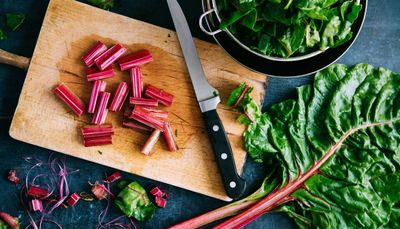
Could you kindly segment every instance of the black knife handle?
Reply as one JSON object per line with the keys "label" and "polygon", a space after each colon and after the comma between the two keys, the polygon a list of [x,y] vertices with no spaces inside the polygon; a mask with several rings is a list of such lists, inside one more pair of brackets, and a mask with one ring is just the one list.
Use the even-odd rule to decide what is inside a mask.
{"label": "black knife handle", "polygon": [[235,199],[239,198],[244,192],[246,186],[246,182],[238,175],[235,163],[230,144],[221,121],[216,110],[209,110],[211,111],[204,112],[203,116],[208,134],[221,175],[223,182],[225,190],[230,198]]}

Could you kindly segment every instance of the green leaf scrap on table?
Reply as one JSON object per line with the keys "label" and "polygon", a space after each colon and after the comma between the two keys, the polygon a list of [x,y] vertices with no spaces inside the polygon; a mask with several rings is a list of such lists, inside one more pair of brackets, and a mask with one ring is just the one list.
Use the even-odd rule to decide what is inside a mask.
{"label": "green leaf scrap on table", "polygon": [[139,221],[144,221],[148,220],[152,218],[155,212],[156,208],[154,204],[150,200],[145,190],[140,184],[136,182],[132,182],[124,188],[121,191],[118,195],[115,200],[116,205],[123,211],[125,215],[129,217],[133,217]]}
{"label": "green leaf scrap on table", "polygon": [[[314,84],[297,88],[297,99],[284,101],[274,105],[261,115],[252,116],[247,120],[250,124],[244,134],[246,150],[253,159],[266,164],[272,174],[265,179],[262,188],[247,200],[269,195],[259,202],[264,204],[252,210],[263,212],[272,210],[284,212],[294,219],[300,228],[400,228],[400,75],[383,68],[376,68],[367,64],[359,64],[351,68],[340,64],[335,64],[316,74]],[[241,110],[252,101],[248,99],[240,105]],[[268,199],[281,194],[280,199],[273,202]],[[234,91],[231,98],[237,97],[238,92]]]}
{"label": "green leaf scrap on table", "polygon": [[14,31],[23,23],[25,19],[25,15],[20,13],[7,13],[6,16],[6,23],[8,27]]}
{"label": "green leaf scrap on table", "polygon": [[6,35],[5,31],[0,29],[0,40],[4,40],[7,39],[7,35]]}
{"label": "green leaf scrap on table", "polygon": [[109,10],[114,7],[114,0],[88,0],[88,2],[94,6],[98,7],[105,10]]}
{"label": "green leaf scrap on table", "polygon": [[0,220],[0,229],[9,229],[10,228],[4,221]]}
{"label": "green leaf scrap on table", "polygon": [[301,55],[318,50],[325,50],[330,47],[336,47],[345,43],[351,39],[353,35],[351,30],[351,26],[357,18],[362,7],[358,0],[252,0],[217,0],[219,12],[223,20],[220,25],[220,29],[227,29],[244,44],[254,50],[262,54],[287,58],[293,55]]}

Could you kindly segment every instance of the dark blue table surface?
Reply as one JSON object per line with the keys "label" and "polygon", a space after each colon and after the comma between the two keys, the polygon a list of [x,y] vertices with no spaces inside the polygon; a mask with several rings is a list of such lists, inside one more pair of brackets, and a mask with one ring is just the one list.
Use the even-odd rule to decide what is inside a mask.
{"label": "dark blue table surface", "polygon": [[[351,65],[362,62],[366,62],[378,66],[382,66],[400,72],[399,54],[400,50],[400,0],[369,0],[368,12],[364,27],[352,48],[337,62]],[[14,140],[9,136],[8,131],[24,79],[26,72],[10,66],[0,65],[0,174],[4,174],[11,168],[17,168],[21,175],[30,167],[25,160],[26,157],[34,157],[45,162],[52,153],[57,157],[65,157],[61,154]],[[139,228],[164,228],[199,214],[216,208],[225,204],[221,201],[145,178],[123,173],[125,178],[139,181],[146,188],[158,185],[168,190],[171,196],[165,209],[159,209],[153,219],[145,223],[138,223]],[[46,9],[48,1],[44,0],[1,0],[0,5],[0,28],[5,29],[4,14],[8,12],[20,12],[27,15],[26,21],[16,33],[6,29],[8,39],[0,42],[0,48],[15,53],[29,57],[32,55]],[[167,28],[174,29],[172,24],[165,0],[137,0],[133,1],[121,0],[116,0],[117,4],[111,11]],[[105,204],[103,200],[93,202],[81,202],[74,208],[56,210],[51,217],[60,223],[66,228],[94,228],[98,221],[98,216]],[[110,168],[67,156],[66,160],[69,166],[80,171],[70,176],[70,187],[72,191],[89,190],[88,180],[92,182],[102,179],[105,172],[112,172]],[[293,79],[286,79],[270,78],[265,98],[264,109],[274,103],[293,96],[295,86],[312,82],[312,76]],[[4,179],[0,179],[0,211],[5,211],[21,218],[24,226],[27,225],[27,218],[22,207],[18,202],[18,194],[16,188]],[[203,34],[196,23],[201,12],[201,0],[180,2],[191,26],[193,35],[199,38],[212,42],[211,38]],[[261,217],[246,228],[293,228],[293,223],[284,215],[271,213]],[[268,168],[256,164],[248,160],[245,167],[244,176],[250,183],[249,192],[256,189]],[[107,219],[112,219],[122,214],[112,204]]]}

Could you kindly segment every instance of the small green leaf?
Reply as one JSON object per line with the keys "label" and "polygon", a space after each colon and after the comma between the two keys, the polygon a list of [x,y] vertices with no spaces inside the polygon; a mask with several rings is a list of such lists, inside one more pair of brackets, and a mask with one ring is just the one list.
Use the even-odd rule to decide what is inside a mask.
{"label": "small green leaf", "polygon": [[114,6],[114,0],[88,0],[88,2],[94,6],[98,7],[105,10],[109,10],[113,8]]}
{"label": "small green leaf", "polygon": [[239,86],[232,91],[227,101],[227,105],[229,106],[233,106],[236,102],[241,94],[245,87],[245,83],[241,83]]}
{"label": "small green leaf", "polygon": [[25,15],[20,13],[7,13],[6,16],[6,23],[8,27],[14,31],[25,21]]}
{"label": "small green leaf", "polygon": [[6,35],[5,31],[0,29],[0,40],[4,40],[7,39],[7,35]]}
{"label": "small green leaf", "polygon": [[133,217],[139,221],[146,221],[152,218],[155,212],[156,208],[154,204],[150,200],[144,188],[140,184],[136,182],[132,182],[123,189],[117,196],[115,200],[115,203],[127,217]]}
{"label": "small green leaf", "polygon": [[0,220],[0,229],[11,229],[4,221]]}

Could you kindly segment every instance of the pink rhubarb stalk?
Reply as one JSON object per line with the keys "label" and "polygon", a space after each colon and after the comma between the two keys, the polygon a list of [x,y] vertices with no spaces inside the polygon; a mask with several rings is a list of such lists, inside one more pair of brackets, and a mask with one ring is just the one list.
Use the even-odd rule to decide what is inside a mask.
{"label": "pink rhubarb stalk", "polygon": [[87,147],[96,146],[112,144],[112,137],[110,136],[106,136],[104,137],[100,137],[88,138],[84,138],[84,146]]}
{"label": "pink rhubarb stalk", "polygon": [[127,97],[129,91],[129,87],[127,83],[125,82],[120,82],[110,106],[108,110],[116,112],[120,111],[124,102]]}
{"label": "pink rhubarb stalk", "polygon": [[146,111],[142,108],[138,106],[135,106],[135,107],[130,117],[130,118],[135,120],[148,126],[154,129],[156,129],[162,131],[163,131],[164,125],[164,120],[159,118],[154,117],[149,115],[149,112]]}
{"label": "pink rhubarb stalk", "polygon": [[82,134],[84,138],[90,138],[103,137],[110,136],[114,134],[114,132],[112,124],[106,124],[102,125],[95,125],[83,126],[81,129]]}
{"label": "pink rhubarb stalk", "polygon": [[33,199],[29,202],[31,210],[35,212],[36,211],[42,212],[43,210],[43,205],[41,200],[39,199]]}
{"label": "pink rhubarb stalk", "polygon": [[152,98],[158,101],[164,105],[167,106],[171,106],[173,99],[174,96],[171,94],[151,85],[148,85],[146,89],[145,94],[147,97]]}
{"label": "pink rhubarb stalk", "polygon": [[167,144],[169,151],[173,152],[178,150],[178,149],[174,136],[172,128],[169,122],[165,122],[164,127],[163,136]]}
{"label": "pink rhubarb stalk", "polygon": [[34,198],[38,198],[42,199],[47,197],[49,195],[49,191],[45,189],[44,189],[36,186],[32,186],[28,188],[27,195]]}
{"label": "pink rhubarb stalk", "polygon": [[140,98],[130,97],[129,103],[131,104],[129,105],[138,105],[152,107],[157,107],[158,105],[158,101],[154,99],[148,98]]}
{"label": "pink rhubarb stalk", "polygon": [[74,193],[72,194],[71,194],[69,198],[66,201],[67,204],[72,207],[80,200],[80,197],[78,193]]}
{"label": "pink rhubarb stalk", "polygon": [[85,106],[81,99],[77,96],[64,84],[60,84],[55,88],[53,92],[67,105],[72,109],[77,116],[81,116],[84,112],[85,108]]}
{"label": "pink rhubarb stalk", "polygon": [[149,192],[154,196],[158,196],[162,197],[165,196],[165,192],[163,192],[159,187],[155,187]]}
{"label": "pink rhubarb stalk", "polygon": [[123,46],[119,44],[115,44],[115,45],[103,53],[95,59],[95,62],[97,66],[100,70],[103,70],[110,66],[111,66],[111,64],[124,54],[126,53],[127,49],[123,47]]}
{"label": "pink rhubarb stalk", "polygon": [[141,123],[134,120],[127,120],[123,121],[122,125],[125,127],[140,131],[146,133],[151,132],[153,129],[148,126],[145,125]]}
{"label": "pink rhubarb stalk", "polygon": [[160,196],[156,196],[155,198],[155,202],[158,207],[160,208],[164,208],[166,207],[166,203],[167,203],[166,199],[164,199],[164,198]]}
{"label": "pink rhubarb stalk", "polygon": [[112,183],[122,178],[122,176],[120,172],[118,171],[116,172],[115,172],[106,178],[105,183]]}
{"label": "pink rhubarb stalk", "polygon": [[164,121],[167,120],[168,116],[168,112],[166,111],[160,110],[154,107],[150,106],[144,106],[136,105],[135,108],[136,110],[146,114],[151,117],[159,119]]}
{"label": "pink rhubarb stalk", "polygon": [[142,97],[143,85],[143,80],[142,73],[140,67],[134,67],[130,69],[131,88],[132,92],[132,97],[136,98],[140,98]]}
{"label": "pink rhubarb stalk", "polygon": [[119,59],[118,62],[122,71],[124,71],[131,68],[145,64],[153,60],[153,57],[151,53],[147,50],[142,50],[126,56],[125,56]]}
{"label": "pink rhubarb stalk", "polygon": [[159,138],[161,131],[159,130],[154,130],[141,149],[141,153],[143,153],[145,155],[149,155],[151,151],[154,147]]}
{"label": "pink rhubarb stalk", "polygon": [[89,67],[93,66],[95,62],[94,63],[95,58],[102,54],[103,52],[107,50],[107,46],[102,43],[103,42],[97,41],[82,58],[82,61]]}
{"label": "pink rhubarb stalk", "polygon": [[87,79],[89,82],[99,80],[101,80],[113,77],[114,75],[114,71],[112,67],[113,66],[109,66],[103,70],[100,70],[96,68],[88,68],[86,71],[86,75]]}
{"label": "pink rhubarb stalk", "polygon": [[107,115],[107,107],[110,96],[110,93],[106,92],[101,92],[99,98],[100,96],[99,103],[97,109],[97,110],[94,115],[92,121],[93,124],[95,124],[99,125],[104,123]]}
{"label": "pink rhubarb stalk", "polygon": [[4,221],[11,229],[18,229],[19,227],[19,223],[20,225],[18,218],[12,216],[7,213],[3,212],[0,212],[0,220]]}
{"label": "pink rhubarb stalk", "polygon": [[92,90],[91,95],[88,106],[88,113],[94,113],[95,111],[96,106],[99,95],[100,92],[104,92],[107,84],[105,81],[95,81],[93,85],[93,86]]}

